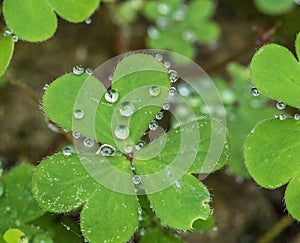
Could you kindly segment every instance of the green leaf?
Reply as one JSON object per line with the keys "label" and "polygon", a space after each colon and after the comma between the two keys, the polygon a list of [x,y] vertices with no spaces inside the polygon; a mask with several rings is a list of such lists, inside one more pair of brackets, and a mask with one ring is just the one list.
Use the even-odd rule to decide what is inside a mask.
{"label": "green leaf", "polygon": [[[129,239],[133,234],[138,223],[137,208],[138,203],[136,196],[121,194],[110,190],[97,183],[88,173],[77,155],[73,154],[69,156],[61,154],[56,154],[45,159],[38,167],[33,179],[33,192],[36,199],[42,207],[50,211],[59,213],[72,211],[84,205],[81,214],[81,230],[85,238],[91,242],[108,241],[113,238],[115,242],[123,242]],[[111,157],[110,160],[116,163],[126,163],[129,172],[128,162],[124,161],[125,157]],[[131,184],[131,176],[129,176],[127,184]],[[107,176],[109,176],[105,171],[101,171]],[[112,179],[113,184],[116,180]]]}
{"label": "green leaf", "polygon": [[3,10],[6,23],[9,28],[13,29],[14,33],[21,39],[33,42],[43,41],[49,38],[54,34],[57,27],[57,21],[56,16],[53,10],[47,1],[35,0],[5,0],[3,4]]}
{"label": "green leaf", "polygon": [[296,39],[296,46],[295,44],[296,48],[296,52],[298,59],[299,62],[300,60],[300,33],[298,33]]}
{"label": "green leaf", "polygon": [[300,86],[299,82],[300,78],[300,69],[299,62],[295,58],[291,52],[286,48],[276,44],[268,44],[259,49],[255,54],[251,61],[251,65],[250,66],[252,81],[256,87],[264,94],[276,100],[282,101],[292,106],[300,107],[300,100],[299,98]]}
{"label": "green leaf", "polygon": [[154,228],[150,228],[146,230],[144,235],[141,238],[140,243],[151,243],[155,242],[164,243],[179,243],[184,242],[177,237],[165,231],[163,231],[159,229]]}
{"label": "green leaf", "polygon": [[28,240],[24,233],[18,229],[10,229],[6,231],[3,237],[6,242],[9,243],[28,243]]}
{"label": "green leaf", "polygon": [[185,175],[175,184],[162,191],[148,195],[150,201],[156,214],[161,220],[162,224],[178,229],[187,230],[193,228],[193,222],[200,218],[204,220],[210,215],[210,208],[208,204],[210,200],[210,196],[208,191],[204,185],[197,179],[191,175]]}
{"label": "green leaf", "polygon": [[206,220],[202,220],[200,219],[196,220],[193,224],[193,230],[197,232],[203,232],[209,230],[213,228],[215,224],[215,221],[213,216],[209,216]]}
{"label": "green leaf", "polygon": [[3,75],[9,64],[12,57],[13,52],[14,48],[14,44],[11,35],[5,36],[4,37],[2,32],[1,34],[0,39],[0,50],[1,48],[0,57],[0,77]]}
{"label": "green leaf", "polygon": [[288,210],[292,216],[299,220],[300,218],[300,212],[297,205],[300,193],[299,188],[299,178],[300,163],[299,165],[300,149],[299,137],[300,133],[300,122],[290,118],[282,121],[278,119],[267,120],[258,125],[252,133],[247,138],[245,146],[245,160],[247,168],[250,174],[258,184],[266,188],[272,189],[280,187],[289,182],[285,195],[286,205]]}
{"label": "green leaf", "polygon": [[266,14],[273,15],[282,14],[288,11],[293,8],[294,4],[295,6],[294,0],[255,0],[255,3],[258,9]]}
{"label": "green leaf", "polygon": [[91,0],[87,1],[77,0],[48,0],[49,4],[55,11],[59,16],[71,22],[77,23],[83,21],[93,14],[93,13],[98,6],[100,1],[101,0]]}
{"label": "green leaf", "polygon": [[[3,176],[4,190],[5,188],[4,194],[0,198],[0,209],[1,213],[0,224],[0,232],[3,232],[9,228],[18,227],[27,223],[39,217],[45,213],[38,205],[34,199],[31,192],[31,179],[34,167],[28,164],[22,164],[12,169],[9,173],[8,173]],[[20,203],[21,200],[24,203]]]}
{"label": "green leaf", "polygon": [[148,18],[152,20],[155,20],[161,16],[171,16],[178,8],[182,2],[182,0],[170,0],[166,1],[166,0],[153,1],[149,0],[151,1],[147,1],[143,10],[144,15]]}

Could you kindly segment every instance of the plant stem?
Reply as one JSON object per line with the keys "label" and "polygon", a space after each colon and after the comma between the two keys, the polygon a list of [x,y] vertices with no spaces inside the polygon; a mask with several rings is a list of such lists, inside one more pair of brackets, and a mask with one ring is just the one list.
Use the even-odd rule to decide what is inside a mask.
{"label": "plant stem", "polygon": [[276,238],[288,227],[294,222],[294,219],[292,218],[288,215],[287,215],[283,217],[277,222],[263,235],[258,239],[257,243],[267,243],[271,242]]}

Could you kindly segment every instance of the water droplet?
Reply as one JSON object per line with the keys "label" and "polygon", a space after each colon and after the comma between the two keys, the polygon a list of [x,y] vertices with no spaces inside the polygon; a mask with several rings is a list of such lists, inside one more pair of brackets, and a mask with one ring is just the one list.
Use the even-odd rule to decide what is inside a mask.
{"label": "water droplet", "polygon": [[295,120],[300,120],[300,114],[295,114],[294,117]]}
{"label": "water droplet", "polygon": [[157,60],[161,62],[163,60],[163,56],[160,54],[156,54],[155,57]]}
{"label": "water droplet", "polygon": [[141,141],[137,141],[139,142],[135,145],[136,150],[138,150],[138,151],[142,149],[145,145],[145,143],[144,142],[140,140]]}
{"label": "water droplet", "polygon": [[171,67],[171,63],[168,61],[166,61],[165,60],[164,65],[166,68],[170,68]]}
{"label": "water droplet", "polygon": [[186,11],[186,5],[181,5],[179,9],[173,14],[173,19],[177,21],[183,21],[185,19]]}
{"label": "water droplet", "polygon": [[120,139],[126,139],[129,135],[129,128],[125,125],[119,125],[115,128],[114,132],[115,136]]}
{"label": "water droplet", "polygon": [[152,86],[151,88],[150,86],[149,92],[151,96],[158,96],[160,93],[160,88],[157,86]]}
{"label": "water droplet", "polygon": [[49,84],[45,84],[43,88],[43,91],[45,91],[49,88]]}
{"label": "water droplet", "polygon": [[148,26],[147,33],[149,37],[149,38],[154,39],[159,39],[161,34],[159,30],[155,27],[154,26],[150,26],[149,28]]}
{"label": "water droplet", "polygon": [[153,120],[155,121],[153,121],[148,125],[149,129],[154,131],[155,130],[158,128],[158,125],[157,121]]}
{"label": "water droplet", "polygon": [[85,73],[89,75],[92,75],[93,71],[93,69],[89,67],[85,69]]}
{"label": "water droplet", "polygon": [[19,39],[18,36],[14,35],[12,38],[12,39],[14,43],[18,42]]}
{"label": "water droplet", "polygon": [[5,210],[8,212],[12,209],[8,206],[6,206]]}
{"label": "water droplet", "polygon": [[85,147],[86,147],[90,148],[93,147],[94,143],[94,140],[89,138],[85,138],[83,142]]}
{"label": "water droplet", "polygon": [[282,114],[280,114],[279,117],[280,120],[285,120],[286,119],[286,115]]}
{"label": "water droplet", "polygon": [[137,185],[141,183],[141,179],[140,176],[136,175],[135,174],[132,178],[132,181],[134,185]]}
{"label": "water droplet", "polygon": [[179,77],[178,73],[174,70],[171,70],[167,73],[169,73],[169,78],[171,83],[175,83],[179,78]]}
{"label": "water droplet", "polygon": [[169,94],[170,96],[174,96],[176,92],[176,88],[175,87],[171,87],[169,90]]}
{"label": "water droplet", "polygon": [[13,34],[13,30],[12,29],[9,29],[5,30],[5,31],[3,35],[4,36],[8,36],[12,34]]}
{"label": "water droplet", "polygon": [[92,23],[92,19],[91,18],[87,18],[85,21],[85,23],[89,25],[90,24]]}
{"label": "water droplet", "polygon": [[276,105],[277,109],[282,110],[286,108],[286,104],[284,102],[278,101]]}
{"label": "water droplet", "polygon": [[110,90],[106,92],[105,95],[105,100],[109,102],[110,103],[114,103],[118,100],[119,96],[118,92],[114,90]]}
{"label": "water droplet", "polygon": [[103,156],[113,156],[115,154],[115,150],[114,147],[110,146],[112,145],[107,144],[103,144],[103,146],[102,144],[96,153],[97,154],[99,154]]}
{"label": "water droplet", "polygon": [[156,114],[156,118],[157,120],[161,120],[163,117],[163,112],[160,112]]}
{"label": "water droplet", "polygon": [[164,15],[168,15],[170,12],[170,6],[164,3],[159,4],[157,5],[157,9],[158,13]]}
{"label": "water droplet", "polygon": [[170,104],[166,103],[163,105],[163,110],[169,110],[170,108]]}
{"label": "water droplet", "polygon": [[127,153],[131,153],[133,150],[133,146],[131,145],[128,145],[124,146],[124,152]]}
{"label": "water droplet", "polygon": [[216,232],[217,230],[218,232],[218,227],[216,226],[215,226],[211,229]]}
{"label": "water droplet", "polygon": [[142,221],[143,220],[143,216],[141,215],[139,215],[138,218],[139,221]]}
{"label": "water droplet", "polygon": [[0,198],[4,193],[4,185],[2,181],[0,181]]}
{"label": "water droplet", "polygon": [[63,154],[66,156],[70,156],[72,153],[72,149],[69,147],[65,147],[63,150]]}
{"label": "water droplet", "polygon": [[130,102],[123,102],[121,105],[119,110],[121,115],[126,117],[130,117],[134,112],[135,108],[133,104]]}
{"label": "water droplet", "polygon": [[75,119],[82,119],[84,116],[84,111],[79,109],[75,110],[73,114]]}
{"label": "water droplet", "polygon": [[81,65],[77,65],[73,67],[73,73],[76,75],[81,75],[84,71],[84,69]]}
{"label": "water droplet", "polygon": [[254,88],[251,88],[251,94],[254,96],[258,96],[259,95],[259,91],[256,87],[252,87]]}
{"label": "water droplet", "polygon": [[131,171],[135,171],[136,168],[135,165],[131,164],[130,167]]}
{"label": "water droplet", "polygon": [[78,132],[75,131],[73,132],[72,133],[73,138],[78,139],[80,138],[81,134]]}
{"label": "water droplet", "polygon": [[194,31],[190,30],[185,30],[182,34],[182,39],[185,41],[192,43],[196,41],[196,35]]}
{"label": "water droplet", "polygon": [[163,28],[164,28],[168,27],[170,22],[168,18],[166,17],[160,17],[158,18],[157,18],[156,22],[156,26],[162,29]]}

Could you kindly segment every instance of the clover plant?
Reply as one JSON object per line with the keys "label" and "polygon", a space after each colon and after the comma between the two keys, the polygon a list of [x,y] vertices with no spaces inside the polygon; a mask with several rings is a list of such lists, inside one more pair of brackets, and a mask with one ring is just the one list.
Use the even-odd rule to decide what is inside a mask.
{"label": "clover plant", "polygon": [[[279,114],[278,118],[270,119],[263,121],[252,130],[247,139],[244,152],[246,165],[249,172],[256,182],[263,187],[270,189],[275,189],[287,184],[284,198],[287,209],[294,218],[300,219],[299,199],[300,195],[299,190],[299,165],[298,161],[299,157],[299,136],[300,116],[297,110],[292,118],[284,114]],[[250,67],[252,82],[261,93],[278,101],[277,108],[281,111],[288,105],[297,109],[300,107],[299,91],[300,68],[299,70],[300,46],[300,34],[298,34],[296,41],[296,52],[298,60],[295,57],[287,48],[276,44],[269,44],[262,47],[258,50],[252,59]]]}

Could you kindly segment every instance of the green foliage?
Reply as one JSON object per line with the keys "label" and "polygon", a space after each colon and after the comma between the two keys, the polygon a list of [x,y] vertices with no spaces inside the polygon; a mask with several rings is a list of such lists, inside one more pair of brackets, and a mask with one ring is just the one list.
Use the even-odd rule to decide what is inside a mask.
{"label": "green foliage", "polygon": [[21,230],[14,228],[7,230],[4,235],[3,238],[7,243],[28,243],[28,239],[24,233]]}
{"label": "green foliage", "polygon": [[255,3],[258,9],[264,13],[266,14],[273,15],[281,14],[285,13],[293,8],[295,4],[294,1],[295,0],[255,0]]}
{"label": "green foliage", "polygon": [[74,0],[70,1],[66,0],[47,0],[43,1],[37,0],[5,0],[3,4],[3,11],[6,23],[9,28],[13,29],[14,33],[21,39],[28,41],[35,42],[47,40],[55,33],[57,26],[57,20],[56,13],[63,18],[68,21],[76,23],[84,21],[86,19],[94,12],[98,5],[100,0],[92,0],[86,1]]}
{"label": "green foliage", "polygon": [[[245,146],[245,159],[246,165],[250,174],[259,185],[271,189],[280,187],[285,184],[289,183],[286,190],[285,197],[286,206],[291,215],[299,220],[300,214],[298,203],[300,193],[299,190],[299,165],[298,161],[300,156],[298,145],[300,124],[297,114],[294,119],[282,117],[278,119],[267,120],[258,125],[250,134],[247,139]],[[265,94],[273,98],[281,100],[292,106],[299,107],[298,85],[299,75],[299,63],[287,49],[281,46],[273,44],[269,44],[258,50],[251,62],[251,73],[253,81],[258,88]],[[299,55],[299,33],[296,44],[297,52]]]}
{"label": "green foliage", "polygon": [[146,231],[145,233],[141,238],[140,243],[151,243],[155,242],[166,243],[181,243],[182,241],[178,238],[174,236],[167,232],[161,231],[163,230],[153,228]]}
{"label": "green foliage", "polygon": [[[77,154],[58,153],[44,159],[38,167],[33,179],[33,192],[36,199],[43,208],[49,211],[59,213],[68,212],[82,207],[80,220],[81,230],[85,238],[91,242],[123,242],[128,240],[134,233],[138,224],[138,212],[140,196],[135,195],[132,179],[137,177],[142,180],[146,192],[151,191],[147,196],[155,213],[164,225],[179,229],[192,229],[194,221],[198,219],[205,220],[210,214],[209,202],[210,198],[209,192],[202,183],[190,173],[199,173],[204,159],[198,155],[193,170],[174,183],[168,175],[164,175],[164,180],[170,180],[167,188],[162,191],[153,192],[151,186],[158,185],[159,181],[147,181],[147,174],[158,173],[162,168],[158,159],[145,160],[145,155],[155,150],[161,138],[144,147],[135,150],[131,163],[125,156],[124,146],[129,145],[133,146],[142,136],[149,124],[160,110],[167,97],[170,84],[169,76],[166,68],[152,56],[144,54],[134,54],[123,59],[116,68],[112,80],[112,89],[118,93],[118,99],[114,102],[109,102],[105,94],[106,90],[100,82],[92,76],[67,74],[55,80],[45,92],[43,102],[45,113],[49,118],[63,127],[79,132],[100,142],[112,145],[115,150],[115,156],[102,156],[98,154],[82,154],[80,149]],[[172,130],[164,136],[166,140],[165,150],[161,154],[162,158],[169,155],[173,156],[178,151],[176,140],[180,138],[179,132],[198,133],[201,127],[203,140],[201,156],[210,143],[208,128],[209,120],[200,120],[192,123],[193,127],[187,124],[176,130]],[[115,122],[125,124],[130,120],[129,127],[129,139],[117,139],[115,135]],[[132,103],[136,109],[129,117],[123,117],[119,114],[124,107],[120,106],[124,101]],[[226,161],[227,155],[222,155],[224,160],[212,167],[207,167],[205,172],[210,172],[222,166]],[[97,178],[108,178],[110,190],[97,181]],[[85,113],[80,119],[73,119],[73,112],[79,109]],[[128,188],[132,195],[115,191],[118,187]],[[155,95],[151,95],[152,87],[158,87],[160,92]],[[116,176],[111,167],[118,169],[124,176]],[[219,131],[224,131],[224,127],[220,125],[215,127]],[[172,161],[168,159],[164,161],[166,167]],[[102,125],[95,127],[95,135],[93,135],[94,123]],[[98,165],[91,171],[86,167]],[[82,161],[89,160],[88,164]],[[110,167],[106,166],[107,161]]]}
{"label": "green foliage", "polygon": [[147,43],[148,47],[158,49],[164,49],[177,52],[189,58],[195,58],[195,43],[205,44],[214,41],[218,38],[220,31],[218,25],[210,19],[214,13],[215,9],[214,2],[207,0],[195,0],[185,5],[182,0],[174,0],[170,1],[161,0],[157,1],[147,1],[144,10],[145,16],[157,24],[148,28],[148,34]]}
{"label": "green foliage", "polygon": [[1,32],[0,35],[0,51],[1,49],[0,56],[0,77],[3,75],[9,64],[12,57],[14,46],[13,40],[11,35],[4,36],[4,32]]}

